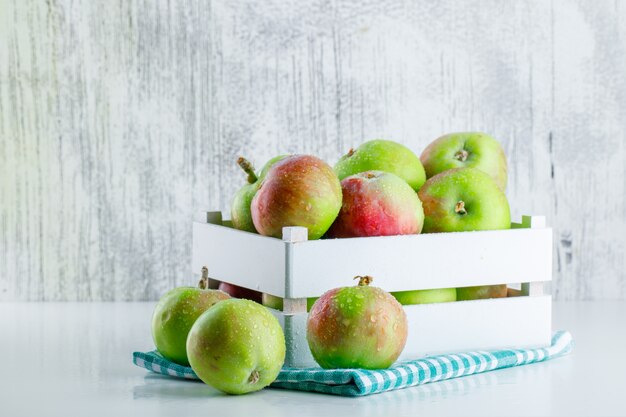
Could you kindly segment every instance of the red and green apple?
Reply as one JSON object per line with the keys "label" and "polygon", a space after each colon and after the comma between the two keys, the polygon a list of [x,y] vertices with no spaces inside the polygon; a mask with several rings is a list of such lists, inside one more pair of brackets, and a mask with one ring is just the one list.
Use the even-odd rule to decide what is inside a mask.
{"label": "red and green apple", "polygon": [[418,234],[422,229],[424,215],[421,203],[416,193],[406,182],[396,175],[381,171],[367,171],[344,178],[341,182],[343,198],[342,207],[336,219],[328,233],[329,237],[341,238],[350,237],[384,236],[410,234]]}
{"label": "red and green apple", "polygon": [[326,292],[314,304],[307,319],[307,340],[313,357],[320,366],[327,369],[336,368],[351,368],[380,369],[387,368],[397,360],[406,343],[408,328],[407,317],[402,307],[394,297],[380,288],[369,286],[372,277],[359,277],[359,286],[337,288]]}
{"label": "red and green apple", "polygon": [[312,240],[320,238],[329,228],[335,219],[341,207],[342,198],[340,182],[331,167],[319,158],[308,155],[293,155],[276,162],[268,171],[253,199],[251,205],[251,212],[254,225],[259,234],[281,238],[283,226],[301,226],[308,228],[308,239]]}

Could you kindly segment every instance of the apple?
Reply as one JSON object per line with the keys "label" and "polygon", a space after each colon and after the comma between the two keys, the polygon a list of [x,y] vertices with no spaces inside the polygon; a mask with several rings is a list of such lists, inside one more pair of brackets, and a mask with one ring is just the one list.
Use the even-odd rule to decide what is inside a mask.
{"label": "apple", "polygon": [[203,288],[185,287],[175,288],[164,295],[157,304],[152,317],[152,335],[157,350],[167,359],[181,365],[188,366],[189,362],[186,352],[186,340],[191,327],[199,316],[217,303],[230,298],[227,293],[217,290],[208,289]]}
{"label": "apple", "polygon": [[[506,196],[489,175],[479,170],[472,168],[456,168],[436,175],[427,181],[419,192],[420,199],[422,200],[425,214],[424,232],[428,233],[437,232],[450,232],[510,229],[510,211]],[[463,300],[499,296],[506,297],[506,285],[479,286],[468,289],[457,289],[457,300]]]}
{"label": "apple", "polygon": [[337,162],[334,168],[340,180],[345,178],[362,172],[375,170],[393,173],[404,180],[416,191],[422,186],[426,179],[424,168],[420,160],[410,149],[399,143],[387,140],[378,139],[366,142],[362,144],[356,149],[352,149]]}
{"label": "apple", "polygon": [[308,239],[312,240],[320,238],[328,229],[336,217],[341,207],[342,197],[340,183],[335,173],[329,165],[317,157],[308,155],[293,155],[276,162],[268,171],[252,201],[251,208],[252,217],[255,228],[262,235],[280,238],[282,234],[282,228],[288,226],[301,226],[308,228]]}
{"label": "apple", "polygon": [[437,289],[415,290],[392,292],[390,293],[403,305],[426,304],[434,303],[451,302],[457,300],[457,288],[444,288],[442,289]]}
{"label": "apple", "polygon": [[396,361],[405,346],[408,330],[408,323],[406,315],[402,307],[394,297],[380,288],[369,286],[372,277],[359,277],[359,286],[332,289],[324,294],[314,303],[307,320],[307,340],[313,357],[320,366],[327,369],[340,368],[384,369],[388,367]]}
{"label": "apple", "polygon": [[502,298],[507,297],[507,284],[498,284],[500,285],[477,286],[457,288],[456,290],[457,294],[457,300],[461,301],[466,300],[484,299],[495,298]]}
{"label": "apple", "polygon": [[286,157],[286,155],[279,155],[269,160],[262,169],[258,176],[255,173],[252,164],[246,159],[242,157],[238,158],[237,163],[248,176],[248,183],[240,188],[235,194],[231,204],[231,219],[233,227],[240,230],[256,233],[251,214],[251,202],[265,176],[271,167],[277,162]]}
{"label": "apple", "polygon": [[[262,296],[262,305],[276,310],[283,311],[283,298],[272,295],[271,294],[263,293]],[[307,311],[309,311],[314,303],[318,297],[307,297]]]}
{"label": "apple", "polygon": [[420,190],[418,194],[423,206],[425,216],[423,233],[444,232],[453,232],[487,230],[510,229],[510,214],[509,205],[505,195],[488,174],[473,168],[457,168],[440,173],[429,179]]}
{"label": "apple", "polygon": [[435,140],[425,148],[420,158],[426,172],[427,177],[430,178],[449,169],[465,167],[476,168],[490,175],[501,190],[505,191],[507,182],[507,160],[503,149],[499,142],[487,134],[479,132],[459,132],[445,135]]}
{"label": "apple", "polygon": [[231,299],[219,303],[200,316],[190,330],[186,346],[191,367],[201,380],[217,389],[229,394],[243,394],[260,390],[275,380],[284,362],[286,350],[284,334],[278,321],[265,307],[249,300]]}
{"label": "apple", "polygon": [[343,198],[342,208],[328,233],[329,237],[341,238],[350,237],[382,236],[410,234],[418,234],[422,229],[424,214],[420,200],[414,190],[403,180],[394,174],[381,171],[367,171],[344,178],[341,182]]}
{"label": "apple", "polygon": [[224,282],[220,282],[218,289],[228,294],[233,298],[246,299],[259,303],[261,302],[262,296],[261,292],[239,286],[232,284]]}

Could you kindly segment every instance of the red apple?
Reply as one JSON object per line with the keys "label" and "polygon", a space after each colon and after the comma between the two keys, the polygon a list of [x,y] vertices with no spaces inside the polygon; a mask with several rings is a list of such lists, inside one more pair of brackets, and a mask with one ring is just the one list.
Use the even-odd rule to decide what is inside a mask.
{"label": "red apple", "polygon": [[418,234],[422,229],[424,214],[421,203],[416,193],[409,184],[394,174],[380,171],[367,171],[344,178],[341,183],[343,198],[342,207],[338,216],[328,233],[329,236],[338,238],[349,237],[382,236],[410,234]]}
{"label": "red apple", "polygon": [[232,284],[224,282],[220,282],[218,289],[226,293],[234,298],[245,299],[261,303],[262,299],[262,293],[260,292]]}

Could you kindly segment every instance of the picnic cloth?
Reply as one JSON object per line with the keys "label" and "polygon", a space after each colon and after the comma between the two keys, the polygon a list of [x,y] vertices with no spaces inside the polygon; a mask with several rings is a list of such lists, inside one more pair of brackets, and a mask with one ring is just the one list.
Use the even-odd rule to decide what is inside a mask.
{"label": "picnic cloth", "polygon": [[[283,367],[277,378],[269,387],[315,392],[345,396],[364,396],[418,385],[506,368],[541,362],[567,354],[572,350],[572,335],[566,331],[558,331],[553,334],[550,347],[527,349],[509,349],[485,351],[477,351],[429,356],[414,360],[398,362],[388,369],[377,370],[351,369],[294,368]],[[193,380],[199,379],[191,368],[174,363],[166,359],[156,351],[133,353],[133,361],[135,365],[160,374]]]}

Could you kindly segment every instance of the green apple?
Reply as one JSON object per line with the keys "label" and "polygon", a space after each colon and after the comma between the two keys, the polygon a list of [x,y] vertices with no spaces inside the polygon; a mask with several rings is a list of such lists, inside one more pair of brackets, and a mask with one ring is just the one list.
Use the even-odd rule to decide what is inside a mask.
{"label": "green apple", "polygon": [[234,195],[231,205],[231,219],[234,228],[254,233],[257,232],[252,220],[251,211],[251,203],[262,182],[270,168],[277,162],[285,158],[288,155],[279,155],[269,160],[260,171],[259,175],[255,174],[252,164],[246,159],[242,157],[238,158],[237,163],[248,176],[248,183],[241,187]]}
{"label": "green apple", "polygon": [[509,205],[505,195],[488,174],[473,168],[458,168],[443,172],[429,179],[420,190],[418,194],[423,206],[425,218],[424,222],[423,233],[472,231],[510,229],[510,214]]}
{"label": "green apple", "polygon": [[189,362],[186,352],[186,340],[189,332],[196,319],[204,312],[217,303],[231,297],[223,291],[190,287],[179,287],[168,292],[160,299],[154,311],[152,319],[152,334],[157,350],[166,358],[181,365],[188,366]]}
{"label": "green apple", "polygon": [[250,213],[250,204],[258,188],[256,184],[252,183],[253,184],[247,184],[241,187],[234,195],[231,205],[231,216],[232,224],[235,229],[256,233],[256,229],[254,227]]}
{"label": "green apple", "polygon": [[484,299],[495,298],[500,298],[507,297],[507,284],[500,284],[496,285],[482,286],[477,286],[457,288],[457,300],[461,301],[466,300]]}
{"label": "green apple", "polygon": [[[263,293],[262,296],[262,304],[267,307],[277,310],[282,311],[283,309],[283,298],[272,295],[271,294]],[[318,297],[308,297],[307,300],[307,311],[309,311],[314,303]]]}
{"label": "green apple", "polygon": [[479,132],[459,132],[445,135],[437,139],[427,146],[420,157],[428,179],[440,173],[453,168],[469,167],[478,169],[490,175],[501,190],[505,191],[507,182],[507,160],[503,149],[499,142],[487,134]]}
{"label": "green apple", "polygon": [[[429,179],[419,191],[419,196],[423,204],[425,214],[424,233],[441,232],[452,232],[509,229],[510,225],[510,211],[508,202],[503,192],[496,184],[490,176],[479,170],[472,168],[457,168],[440,173]],[[482,298],[492,298],[498,296],[506,297],[506,285],[481,286],[457,289],[457,300],[462,300]]]}
{"label": "green apple", "polygon": [[403,145],[392,141],[386,140],[378,139],[366,142],[362,144],[356,149],[352,149],[337,162],[334,168],[340,180],[353,175],[367,171],[382,171],[392,173],[406,181],[416,192],[426,180],[425,171],[419,158],[409,149]]}
{"label": "green apple", "polygon": [[192,327],[187,340],[187,352],[192,369],[203,382],[229,394],[243,394],[260,390],[275,380],[284,362],[286,350],[284,334],[278,320],[263,306],[250,300],[238,299],[231,299],[219,303],[200,316]]}
{"label": "green apple", "polygon": [[456,288],[446,288],[442,289],[437,289],[417,290],[390,292],[402,305],[427,304],[434,303],[451,302],[457,300],[457,293]]}

